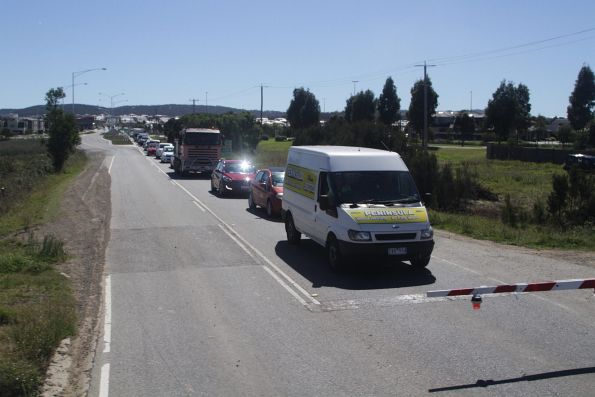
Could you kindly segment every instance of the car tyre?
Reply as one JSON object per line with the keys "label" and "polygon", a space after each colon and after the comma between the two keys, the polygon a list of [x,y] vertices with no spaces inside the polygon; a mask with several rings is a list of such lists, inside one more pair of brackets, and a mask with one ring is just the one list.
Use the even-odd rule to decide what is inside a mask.
{"label": "car tyre", "polygon": [[250,192],[248,198],[248,205],[251,210],[254,210],[256,208],[256,204],[254,203],[253,196],[252,192]]}
{"label": "car tyre", "polygon": [[337,272],[341,271],[343,269],[345,260],[342,254],[341,254],[338,242],[335,236],[331,234],[328,239],[326,247],[327,251],[327,257],[329,265],[332,271]]}
{"label": "car tyre", "polygon": [[271,200],[267,200],[266,207],[267,218],[268,217],[270,218],[273,217],[273,210]]}
{"label": "car tyre", "polygon": [[298,245],[300,242],[301,238],[301,234],[296,228],[293,220],[291,214],[288,213],[285,220],[285,227],[287,238],[288,243],[292,245]]}
{"label": "car tyre", "polygon": [[430,262],[431,256],[423,256],[419,255],[410,260],[412,266],[417,269],[423,269],[428,266],[429,262]]}

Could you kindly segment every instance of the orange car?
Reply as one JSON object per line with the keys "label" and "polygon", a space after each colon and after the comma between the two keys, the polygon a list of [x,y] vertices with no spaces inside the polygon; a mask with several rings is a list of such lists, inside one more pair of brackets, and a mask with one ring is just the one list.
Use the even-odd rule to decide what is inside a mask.
{"label": "orange car", "polygon": [[258,206],[265,208],[268,217],[279,216],[281,212],[281,205],[283,193],[283,185],[285,174],[285,169],[281,167],[271,167],[257,171],[256,175],[250,184],[250,188],[248,200],[248,204],[251,209],[254,209]]}

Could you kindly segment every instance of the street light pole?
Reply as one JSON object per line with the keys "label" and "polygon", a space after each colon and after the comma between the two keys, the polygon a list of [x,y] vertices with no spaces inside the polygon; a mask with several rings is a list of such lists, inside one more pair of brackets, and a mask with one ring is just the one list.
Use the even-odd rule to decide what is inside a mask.
{"label": "street light pole", "polygon": [[75,114],[75,78],[85,73],[98,70],[107,70],[107,68],[103,67],[105,68],[96,68],[84,70],[80,71],[72,72],[72,112],[74,116]]}

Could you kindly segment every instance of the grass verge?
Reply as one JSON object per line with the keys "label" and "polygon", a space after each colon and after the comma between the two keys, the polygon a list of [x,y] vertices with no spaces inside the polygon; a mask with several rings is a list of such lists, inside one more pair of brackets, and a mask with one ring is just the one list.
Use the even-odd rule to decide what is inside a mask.
{"label": "grass verge", "polygon": [[[23,153],[6,156],[15,167],[3,169],[3,181],[27,188],[25,192],[18,192],[16,204],[10,205],[0,218],[0,396],[38,396],[38,389],[46,371],[51,356],[62,339],[75,333],[76,329],[75,301],[68,280],[55,270],[55,265],[66,260],[67,256],[62,242],[51,235],[38,241],[29,230],[29,240],[23,241],[8,236],[30,229],[36,225],[49,222],[58,216],[59,204],[67,187],[86,165],[86,156],[81,152],[77,152],[68,159],[64,172],[57,174],[48,174],[44,160],[30,163],[24,174],[20,163]],[[25,185],[18,185],[20,179],[29,174],[35,176]],[[33,147],[33,152],[28,155],[43,157],[37,148]]]}
{"label": "grass verge", "polygon": [[76,325],[75,302],[67,280],[54,269],[55,264],[65,259],[66,254],[60,241],[48,235],[42,242],[37,241],[31,236],[28,242],[0,240],[0,395],[5,396],[25,396],[36,395],[50,359],[55,349],[63,338],[74,334]]}
{"label": "grass verge", "polygon": [[69,158],[67,163],[63,172],[58,174],[50,174],[38,180],[29,197],[19,199],[19,201],[0,218],[0,237],[6,236],[21,230],[28,230],[36,225],[47,223],[53,219],[58,215],[58,210],[61,198],[71,181],[84,169],[87,159],[83,152],[77,151]]}

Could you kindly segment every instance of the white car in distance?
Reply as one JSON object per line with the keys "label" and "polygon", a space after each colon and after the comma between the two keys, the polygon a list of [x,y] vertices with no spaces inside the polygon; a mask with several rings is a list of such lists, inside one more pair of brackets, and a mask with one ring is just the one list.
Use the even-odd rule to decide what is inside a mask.
{"label": "white car in distance", "polygon": [[164,148],[169,147],[171,147],[173,151],[173,145],[170,143],[160,143],[159,146],[156,151],[155,155],[156,159],[160,159],[164,150]]}
{"label": "white car in distance", "polygon": [[161,149],[160,158],[161,163],[171,163],[171,159],[173,158],[174,152],[174,147],[175,146],[171,145],[170,146],[166,146]]}

